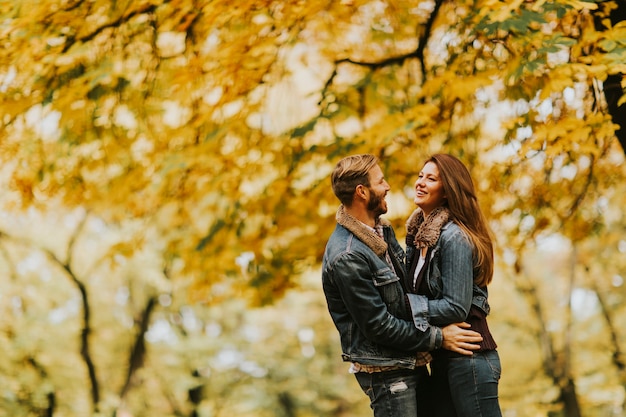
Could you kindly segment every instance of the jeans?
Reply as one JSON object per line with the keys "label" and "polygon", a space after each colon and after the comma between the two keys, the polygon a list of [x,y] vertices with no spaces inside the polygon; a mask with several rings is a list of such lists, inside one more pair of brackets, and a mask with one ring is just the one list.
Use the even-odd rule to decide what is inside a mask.
{"label": "jeans", "polygon": [[367,394],[370,399],[370,406],[372,409],[375,417],[414,417],[424,415],[421,410],[422,404],[418,404],[417,397],[417,393],[420,388],[428,383],[428,371],[424,365],[413,370],[397,370],[381,372],[369,373],[360,372],[355,374],[357,380],[363,391]]}
{"label": "jeans", "polygon": [[439,356],[431,362],[431,396],[433,400],[430,405],[435,416],[440,417],[502,417],[498,399],[498,384],[501,373],[501,365],[497,350],[487,351],[476,352],[471,356]]}

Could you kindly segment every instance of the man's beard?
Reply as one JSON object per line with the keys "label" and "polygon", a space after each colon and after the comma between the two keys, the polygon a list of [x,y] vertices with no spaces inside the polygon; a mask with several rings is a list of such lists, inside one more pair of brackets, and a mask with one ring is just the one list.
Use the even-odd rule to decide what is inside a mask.
{"label": "man's beard", "polygon": [[370,200],[367,207],[368,211],[373,212],[376,218],[377,217],[387,212],[387,208],[384,206],[384,202],[385,194],[379,194],[375,193],[371,188],[370,191]]}

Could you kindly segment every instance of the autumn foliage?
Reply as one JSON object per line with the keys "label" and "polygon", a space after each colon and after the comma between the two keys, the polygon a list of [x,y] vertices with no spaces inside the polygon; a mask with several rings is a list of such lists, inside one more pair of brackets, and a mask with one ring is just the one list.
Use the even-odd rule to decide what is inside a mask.
{"label": "autumn foliage", "polygon": [[[611,13],[624,5],[617,1],[444,1],[160,0],[17,0],[0,2],[2,48],[0,52],[0,154],[4,207],[10,211],[78,208],[113,227],[130,227],[132,236],[112,248],[108,255],[131,257],[149,245],[158,248],[161,269],[169,280],[184,284],[191,301],[213,306],[232,297],[243,297],[254,305],[273,303],[297,284],[301,272],[319,263],[326,238],[332,230],[337,203],[327,180],[336,160],[351,153],[367,152],[379,155],[392,188],[389,216],[402,236],[404,219],[412,208],[407,193],[423,160],[432,152],[451,152],[468,164],[481,194],[480,198],[498,237],[500,257],[520,274],[525,253],[540,237],[557,232],[581,248],[624,223],[609,207],[623,207],[624,196],[615,191],[624,184],[623,151],[614,134],[620,127],[607,105],[602,82],[622,78],[626,70],[626,22],[611,22]],[[618,100],[620,107],[626,100],[623,91]]]}

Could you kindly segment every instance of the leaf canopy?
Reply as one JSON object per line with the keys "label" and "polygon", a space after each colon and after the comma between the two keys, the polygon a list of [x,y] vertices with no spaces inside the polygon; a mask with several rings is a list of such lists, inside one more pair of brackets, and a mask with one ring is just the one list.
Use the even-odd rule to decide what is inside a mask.
{"label": "leaf canopy", "polygon": [[[42,206],[59,197],[67,206],[81,206],[112,223],[131,218],[145,223],[146,230],[156,230],[163,242],[163,258],[180,276],[194,280],[194,299],[209,302],[217,300],[216,283],[229,288],[224,294],[251,293],[254,301],[263,304],[284,293],[302,268],[319,262],[337,204],[327,181],[335,161],[349,153],[366,152],[380,155],[399,202],[426,156],[434,151],[455,153],[468,163],[485,197],[485,206],[493,222],[510,215],[535,218],[531,236],[553,227],[579,238],[582,224],[599,213],[583,212],[580,200],[593,202],[624,177],[615,158],[614,124],[601,105],[601,82],[611,75],[622,74],[626,65],[624,23],[596,29],[593,18],[610,14],[612,2],[559,0],[554,2],[432,1],[387,2],[360,0],[314,2],[261,0],[227,1],[175,0],[116,1],[20,0],[0,3],[4,47],[0,53],[1,120],[0,155],[16,207]],[[411,204],[402,204],[389,215],[400,229]],[[506,240],[515,242],[519,227],[512,227]],[[598,172],[616,172],[611,179],[599,177]],[[562,170],[575,173],[563,180]],[[567,218],[572,229],[561,229]]]}

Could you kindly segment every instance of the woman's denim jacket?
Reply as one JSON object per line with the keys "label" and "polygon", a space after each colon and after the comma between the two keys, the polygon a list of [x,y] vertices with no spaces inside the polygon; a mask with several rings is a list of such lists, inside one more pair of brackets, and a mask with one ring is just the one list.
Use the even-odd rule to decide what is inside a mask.
{"label": "woman's denim jacket", "polygon": [[[473,252],[473,244],[456,223],[450,221],[442,227],[438,241],[430,252],[430,259],[426,273],[423,278],[434,298],[429,300],[425,296],[409,294],[409,298],[413,311],[423,313],[432,325],[441,326],[464,321],[467,317],[472,304],[489,315],[490,308],[487,300],[488,294],[486,287],[480,287],[474,283]],[[408,266],[412,265],[414,257],[418,256],[416,247],[408,244],[406,261]],[[407,267],[407,271],[411,269]]]}
{"label": "woman's denim jacket", "polygon": [[[442,334],[439,328],[430,326],[426,321],[415,316],[413,320],[405,299],[405,292],[401,280],[386,261],[384,252],[378,254],[370,247],[344,226],[339,223],[328,241],[323,258],[322,283],[329,311],[333,321],[340,334],[343,360],[369,365],[390,366],[398,366],[412,368],[416,365],[416,351],[430,351],[440,347],[442,342]],[[388,225],[384,225],[383,231],[395,269],[404,277],[404,251],[397,241],[393,229]]]}

